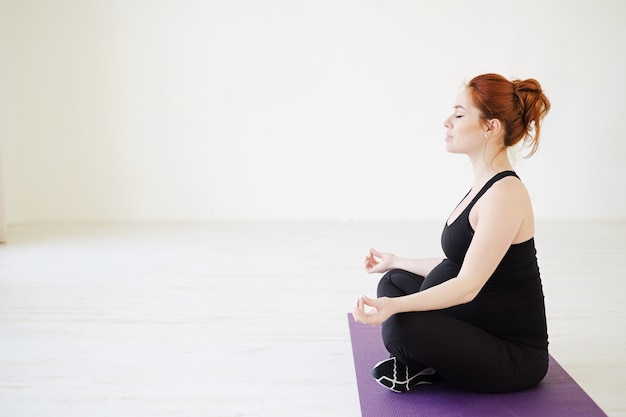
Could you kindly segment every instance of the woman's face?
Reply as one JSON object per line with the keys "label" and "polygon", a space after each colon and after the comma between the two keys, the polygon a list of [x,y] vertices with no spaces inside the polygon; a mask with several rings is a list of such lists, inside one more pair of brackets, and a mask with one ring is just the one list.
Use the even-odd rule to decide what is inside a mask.
{"label": "woman's face", "polygon": [[480,112],[473,104],[471,98],[464,89],[458,96],[454,106],[454,112],[443,122],[446,129],[446,134],[445,138],[447,151],[454,153],[471,154],[479,151],[482,152],[486,143],[485,132],[485,127],[480,116]]}

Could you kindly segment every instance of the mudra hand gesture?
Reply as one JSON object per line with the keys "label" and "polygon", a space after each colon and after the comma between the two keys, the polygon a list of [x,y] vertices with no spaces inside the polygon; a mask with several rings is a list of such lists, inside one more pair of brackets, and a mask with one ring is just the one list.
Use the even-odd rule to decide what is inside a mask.
{"label": "mudra hand gesture", "polygon": [[369,251],[365,259],[365,268],[368,273],[383,273],[389,271],[392,267],[392,263],[396,255],[389,253],[385,253],[379,252],[372,248]]}

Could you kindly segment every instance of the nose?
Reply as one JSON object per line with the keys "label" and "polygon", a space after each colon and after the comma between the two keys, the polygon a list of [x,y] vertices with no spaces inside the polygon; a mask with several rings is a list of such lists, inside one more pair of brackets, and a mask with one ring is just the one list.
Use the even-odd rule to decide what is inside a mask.
{"label": "nose", "polygon": [[444,121],[444,127],[449,128],[451,127],[451,121],[450,121],[452,116],[448,116]]}

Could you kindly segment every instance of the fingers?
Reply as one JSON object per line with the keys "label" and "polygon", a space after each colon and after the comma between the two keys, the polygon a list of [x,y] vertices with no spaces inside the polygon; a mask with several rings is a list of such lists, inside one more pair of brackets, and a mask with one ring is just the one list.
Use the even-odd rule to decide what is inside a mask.
{"label": "fingers", "polygon": [[[356,303],[353,308],[352,314],[355,321],[360,323],[374,325],[380,324],[377,318],[378,312],[377,314],[376,299],[372,299],[364,295],[357,298]],[[373,309],[366,313],[366,306],[372,307]]]}
{"label": "fingers", "polygon": [[365,258],[365,266],[366,270],[370,273],[375,272],[375,268],[379,263],[374,254],[375,251],[372,248],[368,253]]}
{"label": "fingers", "polygon": [[363,301],[361,297],[359,297],[353,309],[352,313],[355,320],[356,321],[361,323],[365,323],[365,317],[364,306]]}
{"label": "fingers", "polygon": [[357,298],[357,305],[356,303],[357,308],[360,312],[364,312],[364,302],[362,296],[361,296]]}
{"label": "fingers", "polygon": [[374,272],[372,270],[375,266],[376,264],[371,261],[371,259],[367,258],[366,258],[364,263],[364,267],[368,273]]}
{"label": "fingers", "polygon": [[365,295],[360,296],[360,300],[363,304],[363,308],[364,310],[366,305],[367,306],[374,308],[378,308],[378,301],[379,300],[370,298]]}

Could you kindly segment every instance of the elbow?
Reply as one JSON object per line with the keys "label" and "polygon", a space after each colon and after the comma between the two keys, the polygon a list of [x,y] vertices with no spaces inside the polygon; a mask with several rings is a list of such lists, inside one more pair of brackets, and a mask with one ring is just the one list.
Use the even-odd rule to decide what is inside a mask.
{"label": "elbow", "polygon": [[461,295],[459,304],[464,304],[468,303],[472,301],[477,297],[481,290],[483,286],[478,286],[471,282],[466,283],[470,285],[466,285],[462,292],[461,290]]}
{"label": "elbow", "polygon": [[466,295],[462,298],[460,303],[458,304],[464,304],[471,303],[475,299],[478,294],[478,292],[470,292],[472,293],[464,294]]}
{"label": "elbow", "polygon": [[455,280],[458,304],[466,304],[473,301],[478,296],[487,280],[488,279],[482,279],[475,274],[462,273],[457,276]]}

